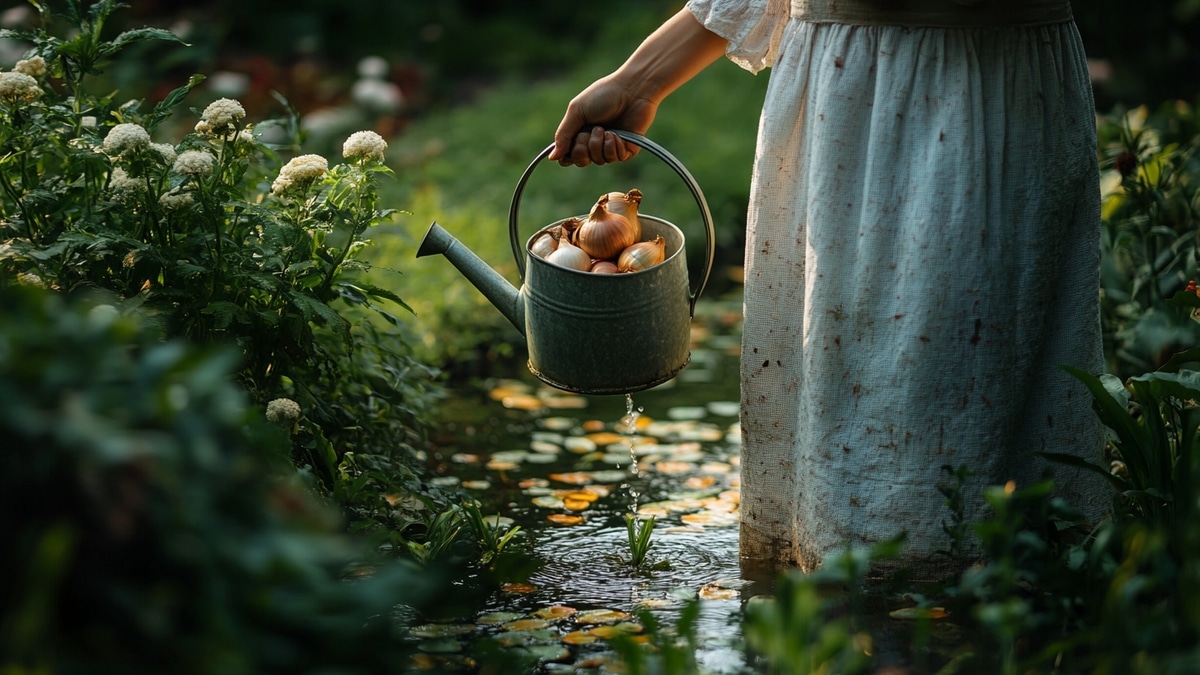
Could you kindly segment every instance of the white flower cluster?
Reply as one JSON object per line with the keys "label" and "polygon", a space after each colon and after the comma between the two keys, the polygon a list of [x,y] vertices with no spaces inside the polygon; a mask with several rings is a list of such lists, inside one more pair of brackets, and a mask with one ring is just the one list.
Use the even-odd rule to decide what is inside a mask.
{"label": "white flower cluster", "polygon": [[117,167],[112,170],[110,178],[109,185],[112,190],[119,193],[134,193],[141,192],[145,187],[145,182],[138,178],[131,176],[121,167]]}
{"label": "white flower cluster", "polygon": [[175,160],[172,167],[172,172],[186,176],[204,176],[212,173],[215,160],[212,154],[198,150],[190,150],[182,153]]}
{"label": "white flower cluster", "polygon": [[192,192],[188,191],[181,191],[179,187],[176,187],[163,194],[159,199],[159,204],[165,209],[169,211],[174,211],[185,207],[194,203],[194,196]]}
{"label": "white flower cluster", "polygon": [[344,158],[353,159],[373,160],[379,162],[383,162],[385,150],[388,146],[387,142],[377,133],[373,131],[359,131],[350,135],[344,143],[342,152]]}
{"label": "white flower cluster", "polygon": [[287,398],[279,398],[271,401],[267,404],[266,411],[266,417],[269,422],[288,426],[300,419],[301,413],[301,407],[294,401]]}
{"label": "white flower cluster", "polygon": [[322,176],[328,171],[328,162],[324,157],[314,154],[306,154],[294,158],[281,168],[279,175],[272,184],[272,194],[282,194],[297,184],[304,184]]}
{"label": "white flower cluster", "polygon": [[35,56],[28,59],[18,61],[14,67],[14,71],[28,75],[35,78],[39,78],[46,74],[47,69],[47,65],[44,59],[40,56]]}
{"label": "white flower cluster", "polygon": [[173,164],[177,157],[175,149],[170,143],[151,143],[149,147],[160,155],[163,163],[167,165]]}
{"label": "white flower cluster", "polygon": [[0,100],[13,101],[29,101],[39,97],[43,93],[35,78],[25,73],[13,71],[0,73]]}
{"label": "white flower cluster", "polygon": [[144,128],[137,124],[129,123],[120,123],[110,129],[103,142],[103,148],[109,155],[120,156],[133,151],[148,147],[151,143],[149,134]]}
{"label": "white flower cluster", "polygon": [[237,121],[245,118],[246,112],[241,103],[236,100],[227,98],[220,98],[208,105],[203,112],[200,120],[195,127],[196,133],[209,134],[218,134],[230,130]]}

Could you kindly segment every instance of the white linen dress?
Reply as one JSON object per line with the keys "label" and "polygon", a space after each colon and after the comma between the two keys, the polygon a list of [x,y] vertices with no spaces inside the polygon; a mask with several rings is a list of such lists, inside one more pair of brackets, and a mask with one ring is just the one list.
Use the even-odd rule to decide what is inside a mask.
{"label": "white linen dress", "polygon": [[[1099,480],[1036,457],[1036,451],[1071,453],[1100,462],[1104,433],[1083,387],[1057,366],[1067,363],[1097,374],[1103,367],[1099,312],[1099,206],[1094,107],[1082,44],[1072,21],[1001,27],[940,27],[872,25],[796,19],[787,0],[691,0],[687,6],[706,27],[731,41],[727,56],[749,71],[771,70],[760,124],[747,225],[742,373],[742,565],[817,567],[827,555],[908,532],[903,565],[943,572],[951,513],[936,485],[949,477],[941,467],[969,467],[967,514],[973,520],[985,513],[980,489],[987,485],[1027,486],[1051,468],[1061,496],[1095,519],[1112,500]],[[950,9],[976,0],[943,0]]]}

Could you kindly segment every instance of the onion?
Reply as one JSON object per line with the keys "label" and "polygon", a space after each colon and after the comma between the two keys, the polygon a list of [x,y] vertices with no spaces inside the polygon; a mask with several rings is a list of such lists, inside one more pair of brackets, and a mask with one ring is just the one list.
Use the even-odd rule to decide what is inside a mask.
{"label": "onion", "polygon": [[572,244],[564,238],[559,238],[558,247],[546,257],[547,262],[566,268],[581,271],[588,271],[591,265],[591,257],[580,248]]}
{"label": "onion", "polygon": [[639,242],[628,247],[620,254],[617,265],[621,272],[634,272],[647,269],[662,262],[665,257],[665,239],[659,234],[654,240]]}
{"label": "onion", "polygon": [[610,212],[623,216],[629,220],[635,231],[634,242],[641,238],[641,230],[638,212],[643,195],[639,189],[633,188],[628,193],[614,192],[607,193],[608,200],[607,207]]}
{"label": "onion", "polygon": [[625,217],[608,210],[609,195],[605,194],[600,197],[586,218],[575,233],[573,241],[588,254],[592,257],[600,260],[614,258],[626,248],[638,241],[640,234],[640,227],[635,231],[634,225]]}
{"label": "onion", "polygon": [[592,263],[590,270],[590,272],[600,274],[612,274],[619,273],[620,271],[617,265],[611,261],[605,260],[597,260]]}
{"label": "onion", "polygon": [[537,236],[530,245],[530,252],[538,257],[545,259],[558,248],[558,237],[556,233],[552,231],[546,231]]}

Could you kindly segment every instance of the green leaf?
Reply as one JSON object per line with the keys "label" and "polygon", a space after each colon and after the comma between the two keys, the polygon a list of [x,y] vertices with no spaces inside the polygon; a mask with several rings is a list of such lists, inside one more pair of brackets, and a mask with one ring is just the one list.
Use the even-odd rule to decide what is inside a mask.
{"label": "green leaf", "polygon": [[245,317],[245,313],[243,309],[234,303],[226,301],[220,301],[208,305],[201,310],[201,314],[212,315],[214,318],[214,328],[221,329],[227,328],[236,319],[240,322]]}
{"label": "green leaf", "polygon": [[1103,467],[1088,461],[1078,456],[1066,453],[1039,452],[1038,455],[1046,459],[1078,468],[1089,471],[1102,476],[1114,485],[1118,490],[1123,491],[1128,487],[1124,480],[1113,474]]}
{"label": "green leaf", "polygon": [[330,327],[341,337],[347,346],[351,346],[353,341],[349,328],[349,323],[331,307],[324,303],[300,292],[289,292],[289,301],[299,310],[307,321],[315,322]]}
{"label": "green leaf", "polygon": [[154,28],[141,28],[122,32],[116,37],[101,48],[101,53],[105,56],[111,56],[131,43],[148,40],[163,40],[175,42],[187,46],[191,46],[169,30]]}
{"label": "green leaf", "polygon": [[178,106],[192,89],[207,78],[201,74],[193,74],[187,83],[169,92],[155,107],[143,121],[143,125],[148,131],[152,131],[172,114],[174,108]]}

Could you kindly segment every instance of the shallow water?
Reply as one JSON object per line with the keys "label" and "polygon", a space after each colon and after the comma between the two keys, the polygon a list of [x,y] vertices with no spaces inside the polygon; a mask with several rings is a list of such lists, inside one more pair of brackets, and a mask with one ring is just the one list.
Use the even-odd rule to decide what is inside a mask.
{"label": "shallow water", "polygon": [[[519,544],[540,561],[526,584],[497,592],[477,614],[477,634],[508,635],[526,628],[538,629],[514,644],[539,646],[543,671],[596,665],[595,655],[607,653],[605,640],[567,646],[555,639],[590,628],[579,613],[604,609],[631,616],[603,622],[638,629],[634,612],[646,608],[670,626],[688,599],[701,597],[701,614],[696,626],[702,647],[697,659],[708,673],[747,672],[739,635],[741,601],[762,590],[762,584],[743,577],[738,555],[739,444],[737,359],[740,340],[741,296],[698,303],[694,324],[691,362],[673,382],[630,396],[582,397],[549,389],[528,374],[516,379],[492,381],[478,390],[458,392],[456,406],[446,408],[436,458],[443,483],[465,486],[484,504],[484,513],[512,519],[523,530]],[[655,521],[648,564],[636,569],[630,565],[626,515]],[[574,616],[557,617],[549,626],[537,622],[538,611],[564,606],[578,611]],[[517,627],[505,634],[504,625]]]}

